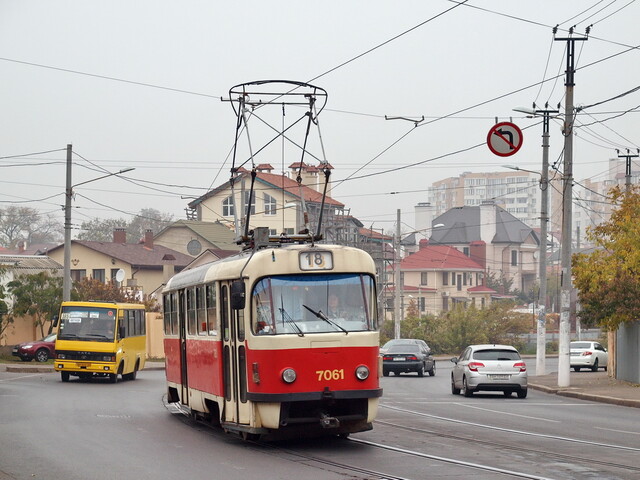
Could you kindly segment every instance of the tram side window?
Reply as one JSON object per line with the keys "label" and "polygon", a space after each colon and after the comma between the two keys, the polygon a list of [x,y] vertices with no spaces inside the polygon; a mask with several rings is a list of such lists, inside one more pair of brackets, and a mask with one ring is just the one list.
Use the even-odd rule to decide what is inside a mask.
{"label": "tram side window", "polygon": [[217,335],[217,321],[216,298],[216,293],[215,284],[207,284],[206,287],[206,297],[207,319],[207,327],[209,335]]}
{"label": "tram side window", "polygon": [[171,315],[171,333],[177,336],[179,329],[178,316],[179,312],[178,310],[179,294],[175,292],[171,294],[171,302],[172,306]]}
{"label": "tram side window", "polygon": [[171,323],[172,303],[171,294],[165,294],[163,297],[163,316],[164,332],[166,335],[172,333],[171,328]]}
{"label": "tram side window", "polygon": [[188,334],[192,335],[196,335],[196,314],[194,288],[190,288],[186,290],[187,300],[187,322]]}
{"label": "tram side window", "polygon": [[197,317],[197,321],[198,335],[206,335],[207,331],[206,311],[205,306],[205,289],[204,285],[196,286],[195,293],[196,307]]}
{"label": "tram side window", "polygon": [[221,289],[221,309],[220,307],[222,325],[221,326],[224,336],[225,341],[229,340],[230,336],[229,324],[228,307],[228,299],[227,294],[228,290],[226,285],[223,285]]}

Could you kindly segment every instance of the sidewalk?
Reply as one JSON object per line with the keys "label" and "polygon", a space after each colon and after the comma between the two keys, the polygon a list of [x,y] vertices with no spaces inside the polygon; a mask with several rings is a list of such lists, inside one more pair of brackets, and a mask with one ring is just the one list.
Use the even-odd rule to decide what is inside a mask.
{"label": "sidewalk", "polygon": [[584,370],[579,372],[570,371],[570,387],[558,387],[557,372],[541,376],[529,376],[529,388],[557,395],[604,403],[640,408],[640,385],[619,380],[609,377],[606,371],[593,372]]}

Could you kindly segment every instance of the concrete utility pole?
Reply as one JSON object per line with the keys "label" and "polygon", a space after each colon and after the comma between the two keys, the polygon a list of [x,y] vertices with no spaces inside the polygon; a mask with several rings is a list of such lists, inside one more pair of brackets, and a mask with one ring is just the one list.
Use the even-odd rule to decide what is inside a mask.
{"label": "concrete utility pole", "polygon": [[[631,189],[631,158],[637,158],[640,156],[637,154],[629,154],[629,149],[626,149],[627,153],[626,155],[620,154],[619,150],[615,150],[618,154],[618,158],[626,158],[625,181],[625,189],[626,193],[629,193]],[[637,151],[640,152],[640,149]]]}
{"label": "concrete utility pole", "polygon": [[[554,37],[555,41],[567,41],[565,93],[565,118],[563,130],[564,138],[563,203],[562,241],[561,258],[561,305],[559,335],[558,387],[570,387],[570,325],[572,282],[571,258],[572,250],[572,219],[573,145],[574,101],[573,103],[575,64],[575,41],[586,41],[588,37],[573,37],[573,26],[569,31],[569,37],[561,38]],[[554,27],[554,36],[557,32]]]}
{"label": "concrete utility pole", "polygon": [[64,251],[63,274],[63,301],[70,301],[70,287],[71,283],[70,272],[70,259],[71,237],[71,199],[73,194],[71,182],[72,180],[72,144],[67,144],[66,169],[65,209],[64,232]]}
{"label": "concrete utility pole", "polygon": [[73,195],[73,188],[93,181],[128,172],[134,170],[134,168],[129,168],[118,171],[120,172],[111,173],[73,185],[72,184],[72,144],[67,144],[66,174],[65,205],[64,238],[64,251],[63,274],[63,301],[70,301],[71,279],[70,260],[71,252],[71,202]]}
{"label": "concrete utility pole", "polygon": [[401,225],[401,210],[397,208],[397,223],[395,239],[395,260],[394,265],[395,269],[394,274],[394,338],[396,339],[400,338],[400,327],[401,305],[400,306],[402,284],[400,267],[401,257],[400,227]]}
{"label": "concrete utility pole", "polygon": [[544,109],[537,110],[534,103],[534,109],[516,108],[513,110],[535,116],[543,115],[543,123],[542,146],[543,147],[542,168],[540,183],[541,195],[540,235],[539,260],[539,278],[540,284],[539,293],[537,327],[536,366],[536,375],[546,375],[546,307],[547,285],[547,243],[548,221],[549,217],[548,208],[548,177],[549,125],[549,119],[551,114],[558,114],[560,110],[550,110],[546,104]]}

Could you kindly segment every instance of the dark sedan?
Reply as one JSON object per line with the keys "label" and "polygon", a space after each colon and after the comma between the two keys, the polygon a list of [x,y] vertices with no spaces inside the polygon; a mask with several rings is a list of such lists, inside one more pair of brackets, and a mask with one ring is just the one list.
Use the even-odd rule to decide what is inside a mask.
{"label": "dark sedan", "polygon": [[18,356],[23,361],[30,361],[34,359],[40,362],[45,362],[54,357],[56,335],[55,333],[47,336],[40,340],[22,343],[14,346],[12,350],[12,356]]}
{"label": "dark sedan", "polygon": [[390,346],[383,354],[383,375],[388,377],[391,372],[395,374],[416,372],[421,378],[426,371],[431,376],[435,375],[435,361],[428,351],[419,345],[415,344],[399,344]]}

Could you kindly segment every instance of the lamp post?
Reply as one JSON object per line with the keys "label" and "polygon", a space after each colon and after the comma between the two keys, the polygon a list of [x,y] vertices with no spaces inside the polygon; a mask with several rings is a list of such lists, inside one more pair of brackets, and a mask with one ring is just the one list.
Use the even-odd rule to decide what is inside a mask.
{"label": "lamp post", "polygon": [[73,194],[73,188],[84,184],[108,177],[126,173],[135,169],[131,168],[124,169],[118,172],[112,173],[73,185],[71,185],[71,158],[72,146],[67,144],[67,160],[66,179],[65,202],[64,240],[63,291],[63,301],[69,301],[71,288],[70,264],[71,248],[71,201]]}

